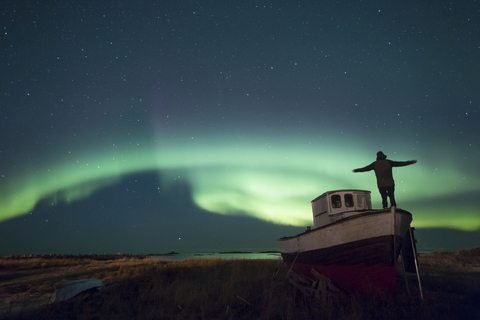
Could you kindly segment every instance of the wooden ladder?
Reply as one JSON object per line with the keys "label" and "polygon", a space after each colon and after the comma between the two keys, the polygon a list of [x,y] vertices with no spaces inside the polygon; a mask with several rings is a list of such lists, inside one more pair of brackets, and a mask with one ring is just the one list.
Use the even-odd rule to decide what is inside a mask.
{"label": "wooden ladder", "polygon": [[421,298],[423,301],[423,294],[420,277],[418,265],[416,245],[416,240],[415,240],[413,232],[416,228],[410,228],[406,237],[403,242],[402,250],[400,252],[402,258],[402,262],[407,291],[410,295],[410,293],[407,276],[407,272],[415,272],[417,277],[420,293]]}

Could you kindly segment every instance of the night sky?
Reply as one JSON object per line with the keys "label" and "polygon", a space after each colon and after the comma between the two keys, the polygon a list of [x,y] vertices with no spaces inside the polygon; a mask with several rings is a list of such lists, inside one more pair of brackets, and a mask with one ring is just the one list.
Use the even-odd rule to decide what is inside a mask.
{"label": "night sky", "polygon": [[374,209],[382,206],[373,172],[354,174],[351,170],[371,164],[380,149],[393,161],[419,160],[417,164],[394,169],[398,206],[412,212],[420,247],[427,251],[480,247],[480,88],[480,3],[476,1],[273,1],[116,1],[2,1],[0,5],[2,35],[0,39],[0,255],[59,253],[152,253],[173,251],[276,250],[276,238],[301,232],[312,223],[311,200],[324,192],[337,189],[371,189]]}

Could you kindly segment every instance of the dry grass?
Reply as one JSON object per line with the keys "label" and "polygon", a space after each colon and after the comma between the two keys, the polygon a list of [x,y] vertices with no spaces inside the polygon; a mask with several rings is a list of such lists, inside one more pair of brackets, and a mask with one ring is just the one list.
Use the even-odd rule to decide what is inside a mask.
{"label": "dry grass", "polygon": [[419,260],[424,270],[445,271],[455,271],[459,272],[466,271],[475,271],[480,272],[480,248],[476,248],[474,249],[457,251],[453,252],[444,252],[440,251],[428,253],[420,254]]}
{"label": "dry grass", "polygon": [[[448,274],[442,273],[445,269],[435,269],[446,254],[436,253],[438,261],[434,259],[435,254],[422,255],[421,259],[430,271],[421,275],[425,299],[422,303],[419,297],[418,286],[415,280],[408,280],[412,293],[407,294],[403,275],[399,276],[396,301],[386,302],[373,296],[363,296],[352,294],[336,296],[325,304],[311,296],[305,296],[284,279],[287,271],[279,260],[205,259],[193,259],[182,261],[138,260],[102,263],[103,268],[97,268],[96,264],[85,265],[83,277],[102,279],[106,289],[89,297],[75,298],[65,302],[51,304],[29,312],[25,311],[19,314],[5,313],[7,319],[196,319],[431,319],[470,319],[480,318],[480,310],[475,308],[479,299],[480,277],[472,273],[453,273],[453,262]],[[460,253],[460,265],[475,265],[478,257],[476,250]],[[282,266],[274,281],[272,277],[278,265]],[[38,290],[45,290],[48,284],[44,283]]]}
{"label": "dry grass", "polygon": [[20,270],[39,269],[52,267],[84,265],[86,266],[91,264],[100,263],[95,260],[83,260],[61,259],[45,259],[38,257],[39,258],[21,259],[10,259],[0,258],[0,271]]}
{"label": "dry grass", "polygon": [[[80,266],[93,266],[108,263],[118,263],[122,264],[128,261],[136,261],[141,260],[131,255],[108,255],[108,257],[114,257],[114,259],[109,259],[103,260],[94,258],[97,256],[102,257],[105,255],[84,255],[83,257],[73,256],[57,256],[45,258],[40,256],[34,257],[19,257],[21,256],[0,257],[0,271],[13,271],[18,270],[41,269],[53,267]],[[143,260],[147,261],[151,258],[147,256],[142,256]]]}

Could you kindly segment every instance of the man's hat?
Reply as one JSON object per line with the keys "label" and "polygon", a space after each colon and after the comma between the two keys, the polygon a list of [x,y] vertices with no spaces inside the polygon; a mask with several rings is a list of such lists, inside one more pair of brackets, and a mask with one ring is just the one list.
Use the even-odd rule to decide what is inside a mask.
{"label": "man's hat", "polygon": [[378,151],[380,152],[377,152],[377,160],[383,160],[387,158],[386,154],[385,156],[384,153],[382,151]]}

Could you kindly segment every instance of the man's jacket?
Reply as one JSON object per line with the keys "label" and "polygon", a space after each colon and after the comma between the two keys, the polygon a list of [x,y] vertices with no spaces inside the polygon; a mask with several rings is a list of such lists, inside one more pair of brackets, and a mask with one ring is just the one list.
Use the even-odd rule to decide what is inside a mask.
{"label": "man's jacket", "polygon": [[378,160],[363,168],[355,169],[356,172],[364,172],[374,170],[377,180],[377,185],[379,188],[384,187],[389,187],[395,185],[392,172],[392,167],[400,167],[409,165],[414,163],[411,161],[394,161],[386,159],[384,160]]}

